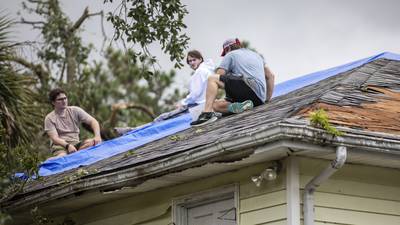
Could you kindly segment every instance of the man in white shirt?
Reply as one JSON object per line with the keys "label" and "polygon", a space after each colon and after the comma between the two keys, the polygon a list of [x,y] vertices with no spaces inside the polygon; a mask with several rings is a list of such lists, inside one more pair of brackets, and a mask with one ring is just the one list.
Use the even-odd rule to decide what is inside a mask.
{"label": "man in white shirt", "polygon": [[202,54],[197,50],[192,50],[188,52],[186,60],[188,65],[194,70],[194,72],[191,77],[190,82],[189,89],[189,93],[184,99],[179,102],[178,107],[202,104],[205,103],[205,97],[208,77],[215,73],[215,66],[211,59],[204,60]]}

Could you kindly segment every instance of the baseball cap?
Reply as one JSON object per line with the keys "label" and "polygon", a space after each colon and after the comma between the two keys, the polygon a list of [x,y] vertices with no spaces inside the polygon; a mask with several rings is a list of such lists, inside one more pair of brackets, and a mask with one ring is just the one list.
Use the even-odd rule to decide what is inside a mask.
{"label": "baseball cap", "polygon": [[223,44],[223,50],[221,54],[221,56],[224,56],[226,53],[226,49],[231,46],[235,44],[240,45],[240,42],[238,38],[229,38],[231,39],[227,39]]}

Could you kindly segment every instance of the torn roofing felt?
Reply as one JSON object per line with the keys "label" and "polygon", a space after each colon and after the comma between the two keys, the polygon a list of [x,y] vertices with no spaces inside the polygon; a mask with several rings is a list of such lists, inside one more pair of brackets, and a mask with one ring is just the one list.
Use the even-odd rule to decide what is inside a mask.
{"label": "torn roofing felt", "polygon": [[[39,176],[48,176],[64,172],[78,167],[91,165],[102,160],[107,160],[109,158],[150,143],[176,133],[190,128],[191,117],[188,113],[181,116],[165,121],[147,124],[120,137],[104,142],[99,145],[59,158],[45,161],[40,167]],[[284,95],[299,89],[316,83],[320,81],[336,75],[350,71],[356,68],[379,59],[384,59],[400,61],[400,55],[386,52],[374,56],[336,67],[326,70],[310,74],[288,81],[276,85],[274,92],[274,98]],[[254,114],[254,120],[261,116]],[[171,152],[165,151],[165,154],[170,154]],[[302,102],[309,105],[311,102]],[[252,130],[250,125],[247,129]],[[314,100],[311,97],[308,101]],[[268,106],[270,111],[272,106]],[[120,162],[119,166],[124,166]],[[328,93],[329,89],[324,91]],[[282,111],[277,109],[276,112]],[[179,147],[176,151],[179,152]],[[322,89],[315,91],[322,91]]]}

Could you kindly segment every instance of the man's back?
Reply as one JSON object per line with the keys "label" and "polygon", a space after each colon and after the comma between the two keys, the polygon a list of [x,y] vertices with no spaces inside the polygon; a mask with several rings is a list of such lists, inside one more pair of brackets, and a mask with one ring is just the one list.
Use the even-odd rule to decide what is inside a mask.
{"label": "man's back", "polygon": [[257,95],[262,101],[266,101],[266,84],[264,72],[264,61],[262,57],[257,53],[248,49],[242,48],[230,52],[226,54],[219,68],[223,68],[228,74],[230,73],[234,75],[244,75],[245,81],[249,86]]}

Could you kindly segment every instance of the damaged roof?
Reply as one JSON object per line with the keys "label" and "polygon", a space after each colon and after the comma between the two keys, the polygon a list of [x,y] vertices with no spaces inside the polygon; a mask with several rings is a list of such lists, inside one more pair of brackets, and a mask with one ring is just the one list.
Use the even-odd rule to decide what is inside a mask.
{"label": "damaged roof", "polygon": [[[224,117],[209,125],[198,128],[191,128],[178,133],[172,137],[167,137],[150,143],[131,151],[114,156],[85,167],[76,169],[28,182],[23,191],[3,204],[8,207],[16,207],[53,200],[74,193],[95,189],[110,190],[118,186],[134,186],[140,184],[149,179],[203,165],[212,162],[232,162],[250,156],[258,145],[264,145],[280,139],[307,139],[309,134],[308,142],[325,142],[330,139],[331,143],[347,142],[355,147],[366,143],[355,143],[356,137],[349,134],[357,134],[375,141],[376,145],[370,144],[371,149],[378,149],[379,143],[387,143],[386,149],[392,153],[400,155],[400,76],[400,61],[384,59],[379,59],[356,68],[339,74],[273,99],[270,103],[255,108],[241,114]],[[309,112],[318,108],[326,109],[332,124],[340,126],[350,135],[347,140],[345,135],[341,140],[325,136],[319,139],[308,133],[301,136],[292,130],[299,129],[308,129],[313,132],[318,129],[312,128],[307,121]],[[156,170],[156,165],[162,165],[163,170]]]}

